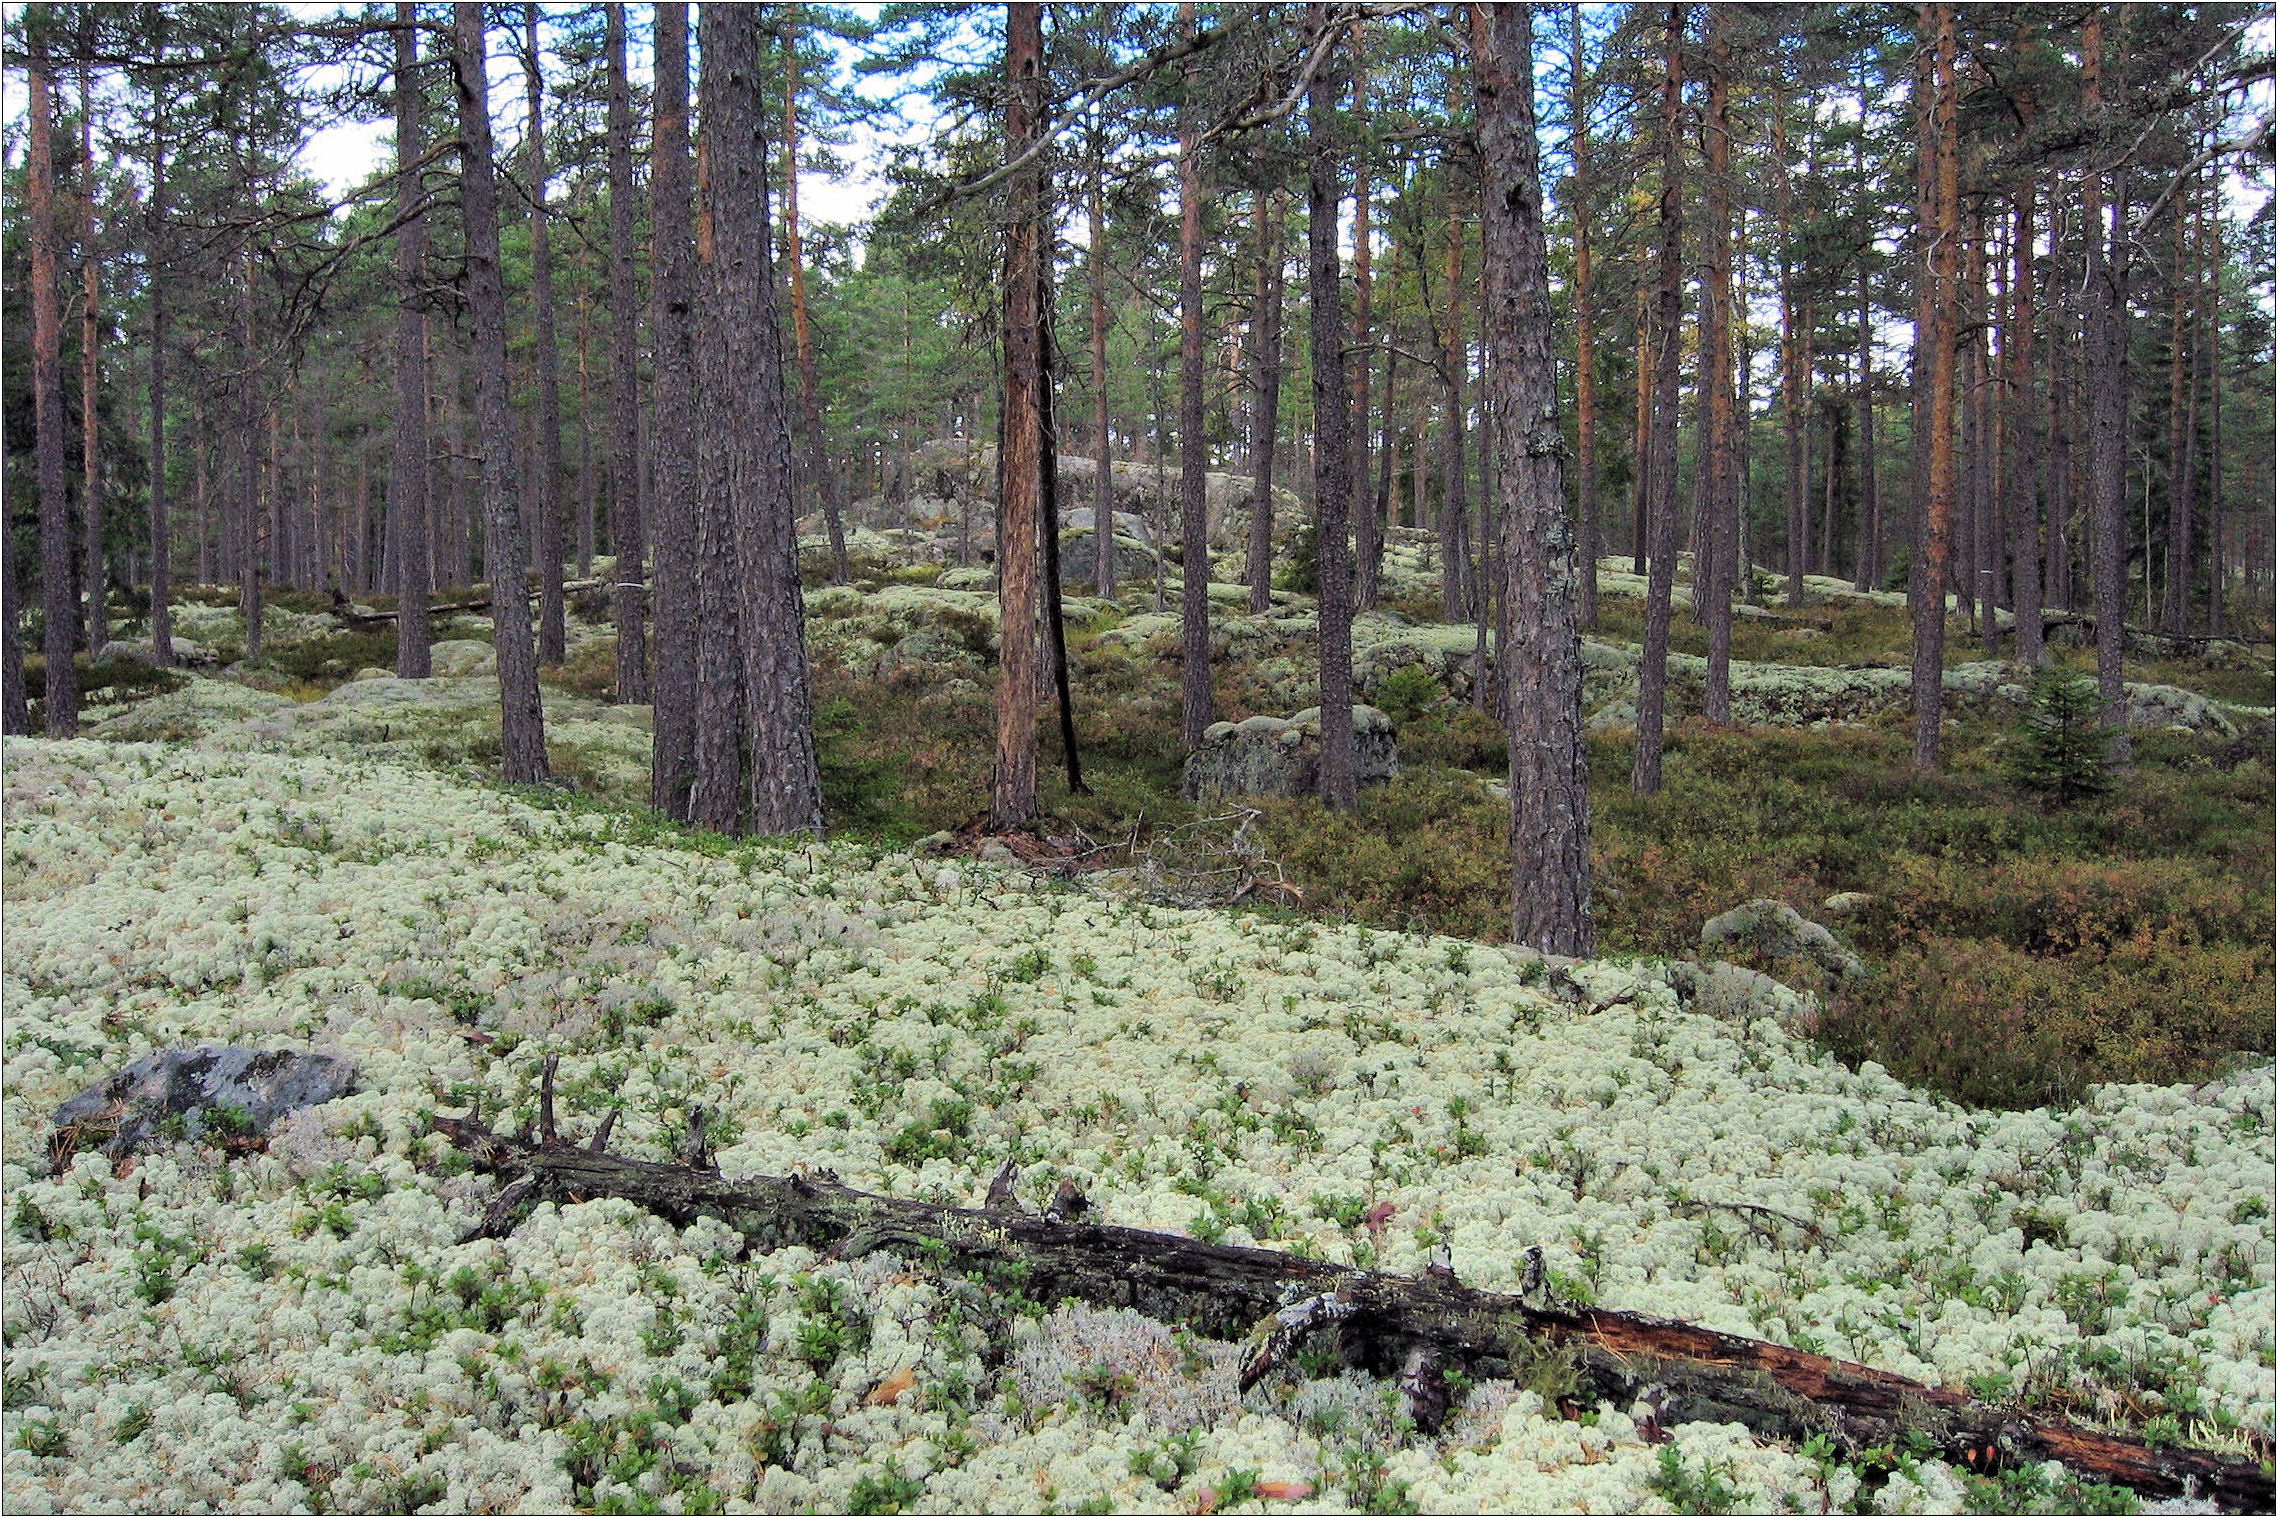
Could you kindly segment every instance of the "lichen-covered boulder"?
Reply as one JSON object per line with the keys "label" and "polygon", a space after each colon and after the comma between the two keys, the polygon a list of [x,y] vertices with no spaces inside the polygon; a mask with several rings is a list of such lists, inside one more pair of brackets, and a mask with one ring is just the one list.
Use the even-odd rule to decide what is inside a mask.
{"label": "lichen-covered boulder", "polygon": [[114,1161],[164,1135],[170,1119],[179,1119],[182,1135],[195,1140],[212,1129],[222,1137],[243,1138],[266,1134],[275,1121],[289,1112],[337,1099],[347,1093],[355,1075],[353,1065],[340,1057],[291,1051],[207,1046],[162,1051],[148,1056],[68,1099],[54,1112],[52,1149],[59,1154],[98,1146]]}
{"label": "lichen-covered boulder", "polygon": [[[1187,758],[1181,790],[1188,801],[1230,796],[1300,797],[1315,794],[1319,788],[1319,708],[1302,710],[1287,719],[1258,714],[1239,723],[1220,722],[1206,730],[1202,745]],[[1398,776],[1399,766],[1392,722],[1378,709],[1357,704],[1353,709],[1356,769],[1360,784],[1377,783]]]}
{"label": "lichen-covered boulder", "polygon": [[1846,979],[1863,973],[1863,965],[1856,955],[1842,945],[1827,928],[1802,917],[1793,907],[1771,899],[1755,899],[1707,921],[1699,940],[1703,951],[1718,949],[1750,951],[1772,959],[1807,959]]}
{"label": "lichen-covered boulder", "polygon": [[491,645],[472,639],[451,639],[433,642],[430,647],[431,667],[434,676],[449,678],[496,674],[497,670],[496,653]]}
{"label": "lichen-covered boulder", "polygon": [[135,703],[125,711],[93,726],[91,735],[124,743],[197,739],[218,728],[294,706],[292,698],[228,681],[194,677],[186,687]]}

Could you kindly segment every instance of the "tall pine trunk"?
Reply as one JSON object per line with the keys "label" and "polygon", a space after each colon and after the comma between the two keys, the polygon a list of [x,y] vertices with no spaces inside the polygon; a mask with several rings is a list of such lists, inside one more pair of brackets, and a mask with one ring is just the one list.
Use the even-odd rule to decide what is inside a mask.
{"label": "tall pine trunk", "polygon": [[536,522],[536,555],[540,577],[538,657],[542,664],[559,665],[566,658],[566,628],[563,583],[564,552],[560,486],[562,472],[558,346],[550,244],[550,217],[546,204],[547,162],[544,143],[543,97],[538,4],[531,0],[524,7],[527,59],[528,128],[526,133],[531,223],[531,254],[538,391],[536,424],[538,457],[531,472],[538,489],[529,509]]}
{"label": "tall pine trunk", "polygon": [[[1009,180],[1003,299],[1004,381],[1000,417],[1002,435],[997,543],[1000,609],[1000,653],[990,825],[999,831],[1027,827],[1037,817],[1036,711],[1037,519],[1041,490],[1041,325],[1038,304],[1044,211],[1041,169],[1032,162]],[[1027,0],[1008,6],[1006,152],[1016,157],[1042,128],[1042,5]]]}
{"label": "tall pine trunk", "polygon": [[823,819],[791,485],[791,415],[785,372],[785,350],[770,241],[767,157],[763,145],[761,14],[756,8],[706,6],[699,19],[708,163],[707,198],[714,252],[706,319],[716,329],[713,351],[724,388],[705,395],[727,435],[725,486],[735,539],[745,748],[748,756],[745,823],[754,834],[820,833]]}
{"label": "tall pine trunk", "polygon": [[1597,559],[1600,553],[1597,444],[1596,339],[1591,233],[1588,76],[1581,4],[1568,5],[1570,150],[1573,162],[1572,199],[1574,262],[1572,294],[1576,336],[1577,504],[1580,566],[1578,616],[1581,627],[1594,628],[1598,622]]}
{"label": "tall pine trunk", "polygon": [[[1369,476],[1371,395],[1367,349],[1371,338],[1373,293],[1370,203],[1372,194],[1367,153],[1354,156],[1354,359],[1351,366],[1352,408],[1350,425],[1352,461],[1350,472],[1356,547],[1356,609],[1372,610],[1378,602],[1382,524],[1380,516],[1370,508],[1367,486]],[[1353,112],[1365,120],[1369,110],[1365,28],[1355,27],[1350,41],[1354,63]]]}
{"label": "tall pine trunk", "polygon": [[688,23],[686,0],[665,0],[654,7],[654,112],[651,172],[655,431],[652,453],[654,570],[652,807],[678,820],[689,820],[696,765],[699,614],[697,585],[696,404],[692,324],[694,242],[691,220],[692,183],[689,146]]}
{"label": "tall pine trunk", "polygon": [[1542,222],[1537,128],[1533,106],[1532,6],[1470,8],[1470,47],[1482,163],[1483,274],[1489,290],[1486,408],[1501,508],[1504,623],[1497,670],[1504,683],[1511,798],[1512,940],[1549,953],[1584,956],[1591,952],[1589,835],[1574,534],[1563,496],[1547,250]]}
{"label": "tall pine trunk", "polygon": [[396,674],[404,678],[427,678],[431,672],[428,594],[430,588],[428,395],[425,302],[427,232],[418,164],[421,158],[423,102],[419,81],[415,0],[397,0],[394,38],[397,165],[396,214],[402,222],[396,236],[397,299],[394,409],[388,508],[392,590],[398,598]]}
{"label": "tall pine trunk", "polygon": [[1930,369],[1924,564],[1914,608],[1911,689],[1915,720],[1914,767],[1935,772],[1941,764],[1946,591],[1956,490],[1956,460],[1954,451],[1959,225],[1954,10],[1950,3],[1923,7],[1924,42],[1934,47],[1932,96],[1922,106],[1932,111],[1931,138],[1934,154],[1934,225],[1922,229],[1931,243]]}
{"label": "tall pine trunk", "polygon": [[461,200],[465,242],[467,300],[471,317],[484,509],[484,554],[500,689],[503,774],[508,783],[535,784],[548,778],[547,758],[526,587],[527,548],[518,501],[512,406],[506,371],[505,299],[499,245],[499,219],[489,111],[483,6],[475,0],[462,0],[454,6],[453,61],[458,97],[461,144]]}
{"label": "tall pine trunk", "polygon": [[2009,375],[2004,397],[2009,416],[2004,436],[2011,455],[2006,475],[2017,659],[2037,665],[2045,660],[2042,608],[2044,599],[2037,492],[2042,472],[2039,433],[2040,408],[2035,393],[2033,259],[2035,236],[2035,201],[2033,180],[2024,176],[2014,190],[2011,302],[2001,347]]}
{"label": "tall pine trunk", "polygon": [[1087,201],[1089,239],[1087,255],[1090,304],[1090,346],[1093,388],[1096,480],[1093,534],[1095,590],[1103,600],[1115,594],[1115,504],[1107,349],[1108,308],[1106,294],[1104,190],[1105,135],[1095,124]]}
{"label": "tall pine trunk", "polygon": [[[718,832],[735,832],[740,825],[744,797],[742,640],[734,521],[729,508],[730,438],[721,427],[705,427],[697,436],[696,544],[694,570],[697,613],[696,724],[690,822]],[[722,287],[713,227],[712,143],[720,128],[719,79],[707,54],[702,85],[703,124],[697,147],[696,300],[693,341],[698,391],[703,400],[732,397],[741,379],[731,371],[725,324],[732,316]]]}
{"label": "tall pine trunk", "polygon": [[[163,80],[152,82],[151,193],[146,222],[146,247],[151,335],[149,402],[150,449],[149,524],[151,563],[151,602],[150,623],[154,661],[161,669],[175,666],[171,626],[172,537],[169,516],[165,414],[168,399],[166,361],[169,328],[167,299],[169,280],[164,243],[168,143]],[[160,30],[155,41],[158,62],[164,64],[164,33]],[[0,577],[12,606],[15,593],[14,581]],[[9,614],[9,637],[14,638],[13,610]],[[21,691],[20,666],[14,675]]]}
{"label": "tall pine trunk", "polygon": [[1658,260],[1654,326],[1654,400],[1651,423],[1651,468],[1654,495],[1650,505],[1646,623],[1640,671],[1632,784],[1637,795],[1655,796],[1662,787],[1662,752],[1678,506],[1677,473],[1681,291],[1683,264],[1683,193],[1681,147],[1684,42],[1688,7],[1681,3],[1667,6],[1659,142],[1661,174],[1658,214]]}
{"label": "tall pine trunk", "polygon": [[[1328,808],[1345,812],[1358,804],[1352,701],[1351,587],[1348,530],[1351,487],[1345,342],[1338,242],[1339,170],[1334,118],[1343,86],[1331,64],[1316,75],[1308,91],[1308,303],[1310,309],[1316,449],[1314,499],[1319,590],[1319,692],[1320,796]],[[1306,6],[1306,38],[1317,45],[1333,22],[1334,7],[1317,1]]]}
{"label": "tall pine trunk", "polygon": [[99,423],[100,282],[92,146],[91,70],[83,63],[79,69],[83,303],[82,312],[81,397],[83,565],[86,579],[87,649],[93,656],[110,641]]}
{"label": "tall pine trunk", "polygon": [[1439,517],[1443,622],[1468,621],[1471,612],[1468,529],[1469,506],[1464,394],[1468,359],[1461,293],[1464,225],[1459,214],[1451,178],[1443,199],[1447,234],[1444,270],[1446,309],[1441,358],[1444,397],[1443,492]]}
{"label": "tall pine trunk", "polygon": [[1732,334],[1734,317],[1731,192],[1730,43],[1727,31],[1733,12],[1727,7],[1711,7],[1707,120],[1704,133],[1707,152],[1706,209],[1708,223],[1707,304],[1700,383],[1708,434],[1705,530],[1696,546],[1695,596],[1710,639],[1703,711],[1709,722],[1728,724],[1731,716],[1730,673],[1733,619],[1731,545],[1737,536],[1732,357]]}
{"label": "tall pine trunk", "polygon": [[2167,486],[2167,545],[2161,627],[2167,635],[2180,637],[2189,631],[2189,606],[2195,544],[2194,453],[2195,353],[2196,324],[2191,313],[2192,282],[2187,264],[2187,211],[2180,203],[2172,213],[2170,356],[2170,381],[2167,412],[2168,433]]}
{"label": "tall pine trunk", "polygon": [[1785,95],[1775,91],[1772,110],[1773,150],[1778,175],[1777,210],[1780,257],[1779,280],[1781,403],[1784,485],[1787,602],[1792,607],[1801,607],[1804,599],[1806,489],[1804,406],[1805,379],[1800,370],[1801,337],[1797,329],[1795,289],[1796,277],[1792,254],[1793,179],[1787,154]]}
{"label": "tall pine trunk", "polygon": [[25,60],[29,81],[30,138],[26,198],[30,221],[35,449],[46,670],[43,694],[45,732],[49,738],[70,738],[77,733],[78,692],[72,657],[78,593],[71,574],[70,524],[65,495],[64,402],[61,374],[61,317],[58,275],[60,232],[55,201],[53,127],[55,110],[50,66],[44,54],[34,50]]}
{"label": "tall pine trunk", "polygon": [[833,585],[849,584],[851,575],[837,481],[831,469],[821,420],[819,391],[806,292],[803,245],[798,200],[799,92],[797,12],[794,7],[780,13],[786,17],[781,41],[786,69],[784,117],[784,254],[788,263],[795,354],[800,384],[799,404],[806,457],[805,473],[824,514]]}
{"label": "tall pine trunk", "polygon": [[[2108,245],[2104,175],[2091,171],[2083,189],[2089,328],[2082,367],[2088,382],[2089,460],[2087,487],[2101,721],[2115,732],[2108,758],[2116,767],[2129,761],[2123,669],[2126,601],[2127,295],[2131,243],[2127,212],[2129,178],[2123,169],[2110,201]],[[2084,95],[2091,116],[2103,112],[2103,15],[2098,9],[2089,11],[2083,33]]]}
{"label": "tall pine trunk", "polygon": [[1281,380],[1281,330],[1285,261],[1278,195],[1268,187],[1265,151],[1259,153],[1260,178],[1253,213],[1255,245],[1255,301],[1257,312],[1251,331],[1250,385],[1251,391],[1249,454],[1251,458],[1252,487],[1246,563],[1249,611],[1258,615],[1270,607],[1274,521],[1273,483]]}
{"label": "tall pine trunk", "polygon": [[605,5],[608,90],[607,117],[612,444],[610,522],[614,566],[613,601],[616,632],[615,697],[619,703],[639,704],[649,700],[645,596],[645,527],[641,514],[638,315],[635,262],[636,191],[633,178],[633,115],[627,66],[625,5],[614,0]]}
{"label": "tall pine trunk", "polygon": [[[1180,202],[1180,537],[1182,552],[1182,675],[1181,740],[1185,751],[1197,749],[1213,719],[1210,667],[1209,546],[1206,493],[1205,376],[1201,265],[1200,100],[1189,98],[1182,109],[1178,175]],[[1193,4],[1182,5],[1182,27],[1191,38],[1196,21]],[[1198,92],[1191,64],[1183,81],[1190,96]]]}

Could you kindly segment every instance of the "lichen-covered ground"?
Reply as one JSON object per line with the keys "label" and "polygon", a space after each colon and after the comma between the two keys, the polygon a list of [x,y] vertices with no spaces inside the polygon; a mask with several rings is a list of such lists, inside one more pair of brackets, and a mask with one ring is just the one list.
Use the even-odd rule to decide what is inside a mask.
{"label": "lichen-covered ground", "polygon": [[[398,763],[392,718],[384,732],[252,745],[10,742],[5,750],[6,1021],[0,1207],[6,1213],[4,1473],[10,1510],[982,1510],[1573,1511],[1913,1509],[2104,1500],[2031,1470],[1997,1491],[1899,1449],[1860,1468],[1696,1424],[1656,1447],[1620,1407],[1559,1416],[1555,1386],[1478,1385],[1439,1438],[1401,1428],[1380,1383],[1291,1373],[1238,1397],[1229,1349],[1136,1317],[1040,1303],[977,1304],[906,1259],[741,1258],[724,1227],[672,1228],[615,1201],[541,1208],[506,1240],[457,1245],[489,1195],[427,1127],[435,1111],[530,1112],[541,1059],[559,1053],[565,1122],[580,1133],[615,1106],[624,1147],[660,1158],[700,1102],[728,1172],[830,1167],[855,1186],[972,1201],[1009,1156],[1031,1202],[1071,1175],[1111,1219],[1414,1271],[1442,1244],[1474,1285],[1508,1287],[1529,1244],[1545,1249],[1559,1293],[1766,1336],[2035,1407],[2268,1456],[2273,1409],[2273,1071],[2265,1065],[2194,1087],[2099,1087],[2072,1110],[1973,1112],[1833,1060],[1782,1025],[1785,997],[1683,1001],[1657,965],[1596,963],[1554,973],[1529,956],[1446,939],[1122,903],[982,867],[834,844],[793,851],[658,833],[619,812],[529,802]],[[148,1051],[196,1040],[333,1049],[357,1061],[360,1088],[241,1155],[176,1142],[120,1171],[85,1153],[50,1174],[43,1117],[69,1093]]]}

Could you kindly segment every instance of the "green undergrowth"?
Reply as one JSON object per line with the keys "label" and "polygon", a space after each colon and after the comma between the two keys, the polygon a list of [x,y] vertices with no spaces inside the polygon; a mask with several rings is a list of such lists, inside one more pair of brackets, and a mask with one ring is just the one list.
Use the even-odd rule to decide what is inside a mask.
{"label": "green undergrowth", "polygon": [[[1648,801],[1630,795],[1628,734],[1591,737],[1595,923],[1601,953],[1694,958],[1704,920],[1752,897],[1776,898],[1831,924],[1868,962],[1866,978],[1837,985],[1803,963],[1758,965],[1823,994],[1822,1037],[1851,1061],[1871,1060],[1975,1104],[2017,1106],[2071,1099],[2088,1080],[2188,1080],[2271,1044],[2272,773],[2268,743],[2221,745],[2167,732],[2135,735],[2136,766],[2110,794],[2059,807],[2012,782],[2004,757],[2016,740],[2009,725],[1975,720],[1951,730],[1944,776],[1912,772],[1909,725],[1897,719],[1865,727],[1735,732],[1682,723],[1669,734],[1664,794]],[[1507,809],[1481,782],[1503,766],[1501,732],[1476,710],[1443,702],[1402,724],[1403,778],[1365,791],[1352,815],[1326,814],[1315,802],[1255,799],[1257,846],[1286,872],[1309,913],[1494,942],[1507,937]],[[970,821],[985,808],[994,718],[984,688],[953,694],[825,675],[827,749],[897,780],[872,792],[873,836],[890,842]],[[1079,668],[1078,733],[1090,795],[1067,794],[1049,707],[1039,723],[1045,832],[1081,830],[1102,843],[1163,838],[1198,815],[1177,796],[1176,690],[1139,655]],[[1868,894],[1850,916],[1832,917],[1822,904],[1841,891]]]}

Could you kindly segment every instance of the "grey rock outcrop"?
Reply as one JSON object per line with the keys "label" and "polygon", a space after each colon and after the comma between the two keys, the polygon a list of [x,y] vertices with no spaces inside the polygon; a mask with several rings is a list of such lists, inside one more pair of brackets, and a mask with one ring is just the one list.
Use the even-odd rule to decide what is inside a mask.
{"label": "grey rock outcrop", "polygon": [[260,1136],[287,1113],[346,1095],[354,1076],[353,1065],[340,1057],[291,1051],[207,1046],[162,1051],[148,1056],[71,1097],[54,1112],[52,1122],[59,1148],[99,1148],[114,1161],[146,1145],[177,1117],[186,1136],[195,1140],[211,1128],[228,1137]]}
{"label": "grey rock outcrop", "polygon": [[1771,959],[1808,959],[1840,977],[1849,978],[1863,974],[1863,966],[1857,955],[1842,945],[1826,927],[1810,921],[1784,902],[1758,898],[1708,920],[1699,939],[1704,951],[1715,949],[1751,951]]}
{"label": "grey rock outcrop", "polygon": [[[1287,719],[1258,714],[1239,723],[1220,722],[1206,730],[1202,744],[1186,761],[1181,790],[1188,801],[1230,796],[1298,797],[1315,794],[1319,787],[1319,708],[1302,710]],[[1357,705],[1353,709],[1357,774],[1362,785],[1386,781],[1400,774],[1392,721],[1374,707]]]}

